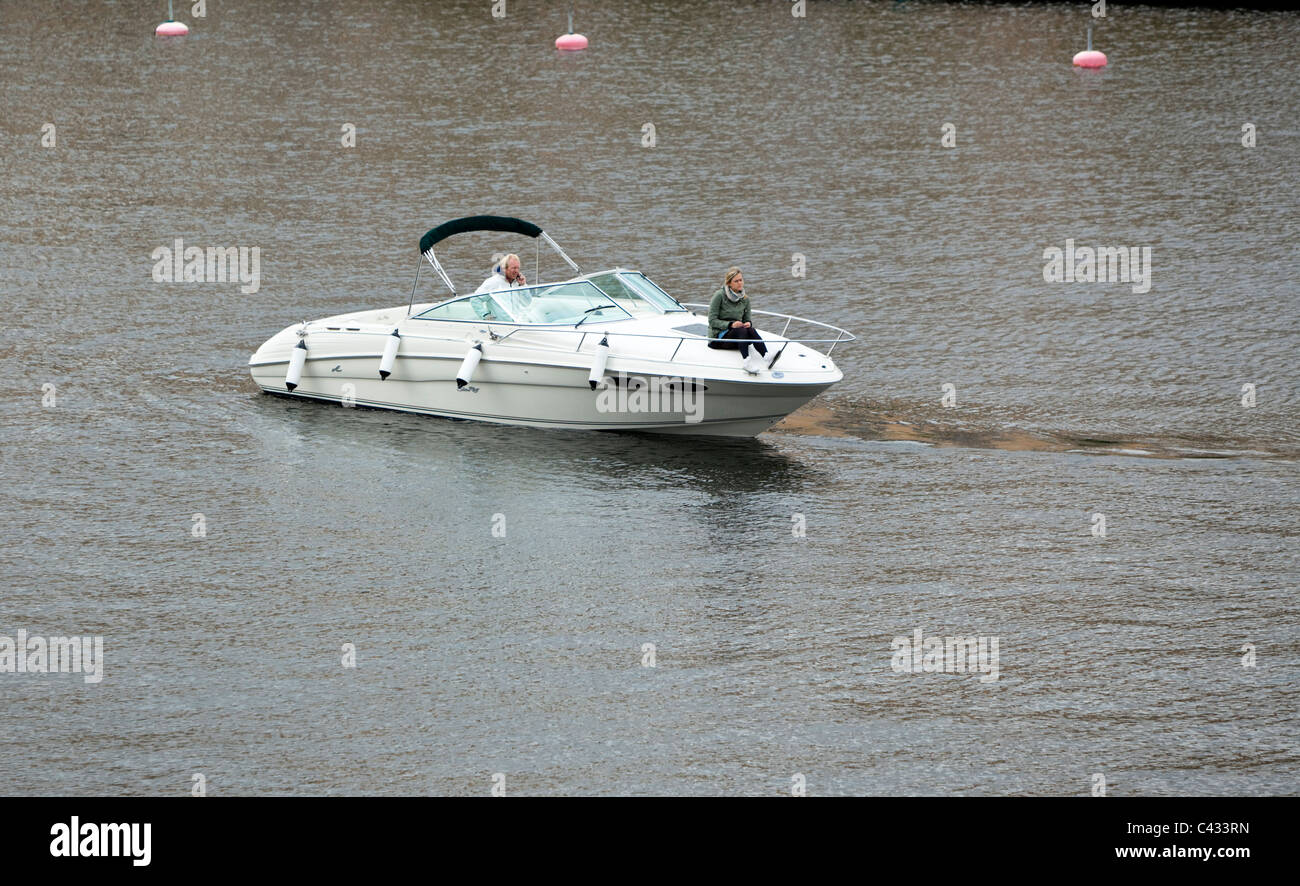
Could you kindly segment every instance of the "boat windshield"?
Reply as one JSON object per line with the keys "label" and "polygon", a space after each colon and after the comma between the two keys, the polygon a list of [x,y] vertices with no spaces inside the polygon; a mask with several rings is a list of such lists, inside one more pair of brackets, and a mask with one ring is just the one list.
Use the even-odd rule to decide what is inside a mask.
{"label": "boat windshield", "polygon": [[611,300],[632,314],[660,314],[687,310],[674,299],[653,283],[643,273],[632,271],[613,271],[591,276],[589,280],[610,296]]}
{"label": "boat windshield", "polygon": [[681,307],[681,303],[673,297],[662,290],[639,270],[625,270],[618,275],[629,286],[641,293],[649,303],[653,304],[665,313],[670,313],[680,310],[685,313],[686,309]]}
{"label": "boat windshield", "polygon": [[438,305],[415,315],[416,319],[436,320],[489,321],[525,324],[576,324],[582,322],[628,318],[632,315],[625,308],[614,303],[611,297],[586,280],[565,283],[515,288],[468,296]]}

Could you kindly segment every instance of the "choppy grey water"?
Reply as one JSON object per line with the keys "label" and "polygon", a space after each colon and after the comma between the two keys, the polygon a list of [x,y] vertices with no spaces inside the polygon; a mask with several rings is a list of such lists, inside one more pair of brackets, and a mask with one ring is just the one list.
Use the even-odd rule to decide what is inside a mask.
{"label": "choppy grey water", "polygon": [[[0,635],[102,635],[105,679],[0,672],[0,793],[185,795],[200,772],[211,794],[487,794],[501,772],[509,794],[784,794],[802,774],[810,794],[1090,794],[1100,773],[1110,794],[1294,794],[1298,791],[1297,463],[1298,15],[1120,6],[1096,26],[1105,70],[1074,70],[1088,5],[809,4],[801,21],[781,2],[581,4],[576,24],[593,42],[584,54],[557,54],[565,6],[512,0],[500,21],[485,2],[395,2],[212,4],[183,41],[154,38],[161,3],[1,4],[0,386]],[[845,324],[862,342],[835,352],[846,378],[821,399],[754,442],[546,432],[294,402],[258,395],[244,364],[258,344],[293,321],[406,301],[422,231],[446,219],[487,211],[537,221],[587,267],[636,266],[684,301],[706,298],[729,263],[742,265],[756,306]],[[260,248],[261,285],[154,283],[152,251],[174,242]],[[1044,250],[1066,243],[1152,249],[1150,285],[1044,281]],[[894,672],[892,642],[915,632],[998,640],[998,675]],[[478,279],[492,250],[520,246],[485,235],[450,241],[446,261],[458,281]]]}

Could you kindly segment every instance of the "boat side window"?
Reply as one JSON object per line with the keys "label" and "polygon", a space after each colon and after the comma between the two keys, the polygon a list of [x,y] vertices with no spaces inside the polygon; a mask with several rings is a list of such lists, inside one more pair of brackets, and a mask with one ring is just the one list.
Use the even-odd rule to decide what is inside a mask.
{"label": "boat side window", "polygon": [[468,299],[476,314],[476,319],[491,320],[503,322],[513,322],[515,319],[504,290],[477,296],[472,296]]}
{"label": "boat side window", "polygon": [[573,324],[582,321],[627,319],[632,313],[617,304],[605,293],[585,280],[565,283],[503,290],[469,296],[431,308],[417,315],[418,319],[439,320],[488,321],[533,325]]}
{"label": "boat side window", "polygon": [[429,309],[417,315],[418,319],[477,321],[490,319],[509,323],[513,319],[508,310],[491,294],[484,294],[465,297]]}

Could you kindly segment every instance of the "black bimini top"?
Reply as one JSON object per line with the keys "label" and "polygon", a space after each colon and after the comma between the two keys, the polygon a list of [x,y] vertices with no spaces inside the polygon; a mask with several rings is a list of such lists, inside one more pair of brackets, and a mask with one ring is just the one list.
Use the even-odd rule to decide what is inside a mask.
{"label": "black bimini top", "polygon": [[478,215],[448,221],[430,230],[421,238],[419,246],[421,254],[428,252],[435,244],[452,236],[471,231],[496,231],[514,233],[536,238],[542,233],[542,229],[536,225],[518,218],[486,215]]}

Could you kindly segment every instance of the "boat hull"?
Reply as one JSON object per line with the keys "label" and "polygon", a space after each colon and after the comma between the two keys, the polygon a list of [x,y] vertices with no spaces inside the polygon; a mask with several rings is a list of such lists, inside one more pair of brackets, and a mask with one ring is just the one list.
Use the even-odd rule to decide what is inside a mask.
{"label": "boat hull", "polygon": [[[454,378],[460,362],[453,358],[400,358],[392,377],[382,381],[377,377],[378,357],[308,359],[297,386],[291,391],[284,385],[288,361],[252,366],[253,378],[265,392],[341,404],[540,428],[629,431],[717,436],[756,436],[827,389],[833,382],[780,384],[677,377],[650,373],[610,373],[611,381],[592,391],[585,368],[483,361],[471,382],[461,387]],[[410,364],[419,362],[421,381],[401,377],[417,374]]]}
{"label": "boat hull", "polygon": [[334,317],[285,329],[264,343],[249,361],[251,375],[263,391],[342,404],[530,427],[754,437],[843,378],[829,356],[761,330],[773,365],[756,374],[745,373],[739,352],[709,348],[701,317],[681,312],[627,322],[590,323],[583,327],[430,320],[418,316],[425,305],[407,311],[388,309]]}

